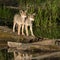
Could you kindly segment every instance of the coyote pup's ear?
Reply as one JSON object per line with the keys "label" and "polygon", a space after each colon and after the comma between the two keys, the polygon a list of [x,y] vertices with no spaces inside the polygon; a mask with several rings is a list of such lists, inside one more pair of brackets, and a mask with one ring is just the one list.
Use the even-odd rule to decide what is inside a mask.
{"label": "coyote pup's ear", "polygon": [[19,13],[23,13],[23,10],[19,10]]}
{"label": "coyote pup's ear", "polygon": [[25,14],[27,11],[28,10],[25,10]]}
{"label": "coyote pup's ear", "polygon": [[27,17],[28,17],[32,14],[30,14],[28,12]]}
{"label": "coyote pup's ear", "polygon": [[33,13],[33,17],[34,16],[37,14]]}

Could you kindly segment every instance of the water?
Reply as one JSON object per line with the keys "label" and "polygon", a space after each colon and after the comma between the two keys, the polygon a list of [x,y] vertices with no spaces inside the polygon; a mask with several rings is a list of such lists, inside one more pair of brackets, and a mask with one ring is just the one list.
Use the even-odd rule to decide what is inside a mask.
{"label": "water", "polygon": [[[53,55],[52,57],[44,58],[43,59],[40,59],[38,58],[38,59],[34,59],[34,57],[36,57],[42,55],[42,54],[49,54],[49,52],[43,52],[41,51],[41,52],[32,52],[31,50],[30,52],[24,51],[24,52],[22,51],[21,52],[15,52],[13,53],[13,52],[10,52],[8,53],[8,50],[7,49],[2,49],[2,50],[0,50],[0,60],[14,60],[14,57],[15,57],[15,58],[17,60],[17,59],[20,59],[20,60],[60,60],[60,57],[54,57]],[[15,56],[14,56],[14,53],[15,53]],[[33,58],[33,59],[32,59]]]}

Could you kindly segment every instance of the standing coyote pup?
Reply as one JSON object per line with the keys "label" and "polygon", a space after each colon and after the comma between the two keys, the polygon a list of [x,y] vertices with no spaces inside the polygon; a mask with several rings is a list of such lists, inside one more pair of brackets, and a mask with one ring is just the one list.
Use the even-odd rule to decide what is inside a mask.
{"label": "standing coyote pup", "polygon": [[32,21],[34,21],[34,17],[35,13],[29,15],[28,16],[25,21],[25,25],[26,35],[28,36],[29,35],[28,32],[28,25],[30,27],[31,35],[34,36],[32,28]]}
{"label": "standing coyote pup", "polygon": [[16,23],[18,26],[18,35],[20,35],[20,30],[22,26],[22,35],[24,35],[23,30],[24,32],[24,23],[26,16],[26,12],[28,11],[21,11],[20,14],[16,14],[14,17],[13,24],[13,32],[15,32]]}

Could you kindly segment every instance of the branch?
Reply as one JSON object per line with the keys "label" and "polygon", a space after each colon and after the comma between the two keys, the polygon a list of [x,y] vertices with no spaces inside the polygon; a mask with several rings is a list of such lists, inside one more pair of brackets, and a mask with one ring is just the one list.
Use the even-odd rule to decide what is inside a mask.
{"label": "branch", "polygon": [[9,6],[5,6],[6,8],[15,9],[21,9],[19,7]]}
{"label": "branch", "polygon": [[37,60],[42,59],[54,56],[59,56],[60,54],[60,52],[54,52],[52,53],[43,55],[31,58],[34,59],[39,59]]}

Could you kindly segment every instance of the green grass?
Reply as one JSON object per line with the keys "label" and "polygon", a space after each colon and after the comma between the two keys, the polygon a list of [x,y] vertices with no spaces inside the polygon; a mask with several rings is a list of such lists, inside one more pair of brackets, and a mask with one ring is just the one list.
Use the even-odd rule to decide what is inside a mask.
{"label": "green grass", "polygon": [[[60,0],[19,0],[17,1],[20,7],[20,9],[25,10],[27,9],[27,11],[28,9],[27,14],[34,13],[36,13],[35,18],[35,20],[33,26],[34,34],[37,36],[39,36],[47,38],[57,38],[55,39],[60,38],[60,31],[59,33],[60,29],[59,31],[60,27],[58,28],[57,29],[59,23],[59,27],[60,26],[59,22],[60,24],[60,22],[57,21],[60,21],[60,17],[59,19],[60,15]],[[12,24],[13,18],[16,13],[19,13],[18,10],[11,9],[9,8],[5,8],[5,5],[3,5],[2,7],[1,5],[0,12],[0,17],[3,18],[4,18],[4,22],[6,25],[12,26]],[[28,5],[29,8],[27,8]],[[3,23],[3,22],[1,23],[2,25]],[[8,22],[7,23],[7,21],[8,21]],[[11,23],[8,23],[9,22]]]}

